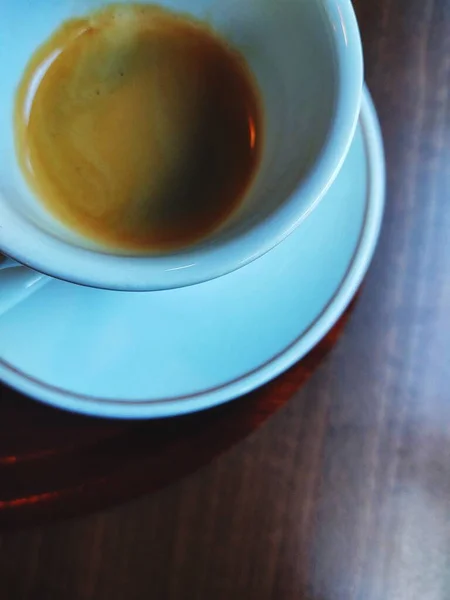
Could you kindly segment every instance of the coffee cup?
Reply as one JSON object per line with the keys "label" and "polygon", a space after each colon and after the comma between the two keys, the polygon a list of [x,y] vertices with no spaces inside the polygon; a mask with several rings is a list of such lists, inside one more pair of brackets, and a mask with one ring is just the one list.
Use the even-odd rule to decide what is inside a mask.
{"label": "coffee cup", "polygon": [[[0,93],[0,252],[9,258],[0,265],[1,290],[0,313],[44,284],[48,276],[87,286],[120,291],[157,291],[197,284],[222,276],[244,266],[269,251],[284,239],[307,217],[324,195],[336,177],[349,149],[358,120],[363,82],[362,48],[351,0],[162,0],[159,5],[204,21],[244,57],[255,78],[261,98],[264,123],[264,142],[257,172],[239,207],[218,229],[196,244],[168,252],[146,255],[112,252],[70,230],[51,215],[27,185],[16,159],[13,119],[16,91],[30,56],[64,21],[111,4],[107,1],[48,0],[37,3],[30,0],[5,0],[0,7]],[[21,267],[21,277],[5,277],[9,270]]]}

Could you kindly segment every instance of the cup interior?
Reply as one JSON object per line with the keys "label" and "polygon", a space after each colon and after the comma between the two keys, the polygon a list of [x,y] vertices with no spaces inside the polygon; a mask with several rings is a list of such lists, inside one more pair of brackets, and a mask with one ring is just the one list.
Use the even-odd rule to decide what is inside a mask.
{"label": "cup interior", "polygon": [[[11,253],[11,236],[0,237],[0,246],[16,258],[45,272],[78,282],[118,289],[156,289],[175,286],[175,277],[166,274],[202,263],[195,278],[192,269],[185,276],[186,284],[218,276],[249,261],[272,247],[293,229],[329,186],[345,156],[357,118],[357,92],[353,92],[352,105],[342,100],[342,50],[346,42],[355,65],[355,89],[362,86],[359,40],[352,40],[339,8],[339,4],[350,4],[346,0],[160,0],[158,4],[206,20],[244,56],[254,75],[260,92],[264,121],[264,141],[260,166],[244,201],[220,229],[197,245],[166,256],[140,257],[133,269],[142,271],[140,284],[126,282],[120,271],[131,257],[114,255],[65,227],[47,212],[26,185],[16,161],[12,115],[16,90],[28,60],[36,49],[66,19],[81,15],[111,3],[107,0],[3,0],[0,6],[0,141],[0,214],[11,230],[21,224],[22,232],[25,228],[32,243],[14,241]],[[109,274],[104,281],[87,268],[85,262],[94,258]],[[40,246],[44,251],[32,253],[33,244]],[[144,262],[148,270],[143,282]],[[334,135],[336,145],[329,148]],[[342,116],[342,109],[350,114]]]}

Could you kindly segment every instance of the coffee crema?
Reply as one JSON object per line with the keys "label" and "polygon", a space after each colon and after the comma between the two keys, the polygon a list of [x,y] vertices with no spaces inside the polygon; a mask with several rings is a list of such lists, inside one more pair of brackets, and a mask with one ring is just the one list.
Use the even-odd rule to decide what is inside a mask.
{"label": "coffee crema", "polygon": [[79,19],[67,21],[39,48],[31,59],[18,89],[15,110],[16,145],[19,162],[27,181],[45,207],[66,226],[114,251],[148,252],[173,250],[201,240],[221,225],[239,205],[253,178],[260,160],[262,139],[262,113],[256,84],[242,56],[203,23],[152,5],[121,5],[117,4]]}

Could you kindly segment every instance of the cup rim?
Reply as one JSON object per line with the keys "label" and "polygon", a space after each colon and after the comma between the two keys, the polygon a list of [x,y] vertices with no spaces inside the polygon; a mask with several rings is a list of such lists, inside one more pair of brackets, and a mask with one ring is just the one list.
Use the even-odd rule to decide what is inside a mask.
{"label": "cup rim", "polygon": [[52,277],[87,286],[113,290],[132,291],[148,291],[170,289],[196,284],[217,278],[244,266],[268,252],[289,235],[311,212],[326,193],[340,170],[351,144],[358,121],[363,87],[363,67],[362,46],[356,17],[350,0],[321,0],[329,21],[337,60],[337,91],[334,116],[325,145],[311,170],[287,200],[276,211],[241,235],[223,242],[218,246],[205,244],[173,254],[157,256],[119,256],[73,246],[40,231],[38,236],[33,224],[22,219],[6,206],[0,206],[0,217],[15,226],[0,228],[0,248],[3,253],[23,264]]}

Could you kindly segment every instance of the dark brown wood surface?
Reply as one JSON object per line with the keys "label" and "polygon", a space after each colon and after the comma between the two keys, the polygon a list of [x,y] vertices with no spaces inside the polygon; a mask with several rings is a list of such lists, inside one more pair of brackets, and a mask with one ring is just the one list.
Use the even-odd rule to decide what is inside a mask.
{"label": "dark brown wood surface", "polygon": [[232,600],[448,600],[450,596],[450,69],[450,0],[357,0],[355,4],[360,21],[365,50],[367,80],[378,108],[385,137],[388,171],[388,203],[383,235],[365,287],[344,334],[328,359],[302,389],[258,430],[200,470],[158,491],[109,510],[63,522],[0,534],[0,598],[10,600],[147,600]]}
{"label": "dark brown wood surface", "polygon": [[338,341],[355,304],[354,302],[325,338],[303,360],[274,381],[235,402],[231,402],[214,409],[176,418],[141,422],[94,419],[57,410],[27,399],[5,386],[0,386],[0,530],[21,528],[68,517],[73,517],[99,510],[159,489],[198,469],[256,429],[270,416],[280,409],[308,379]]}

